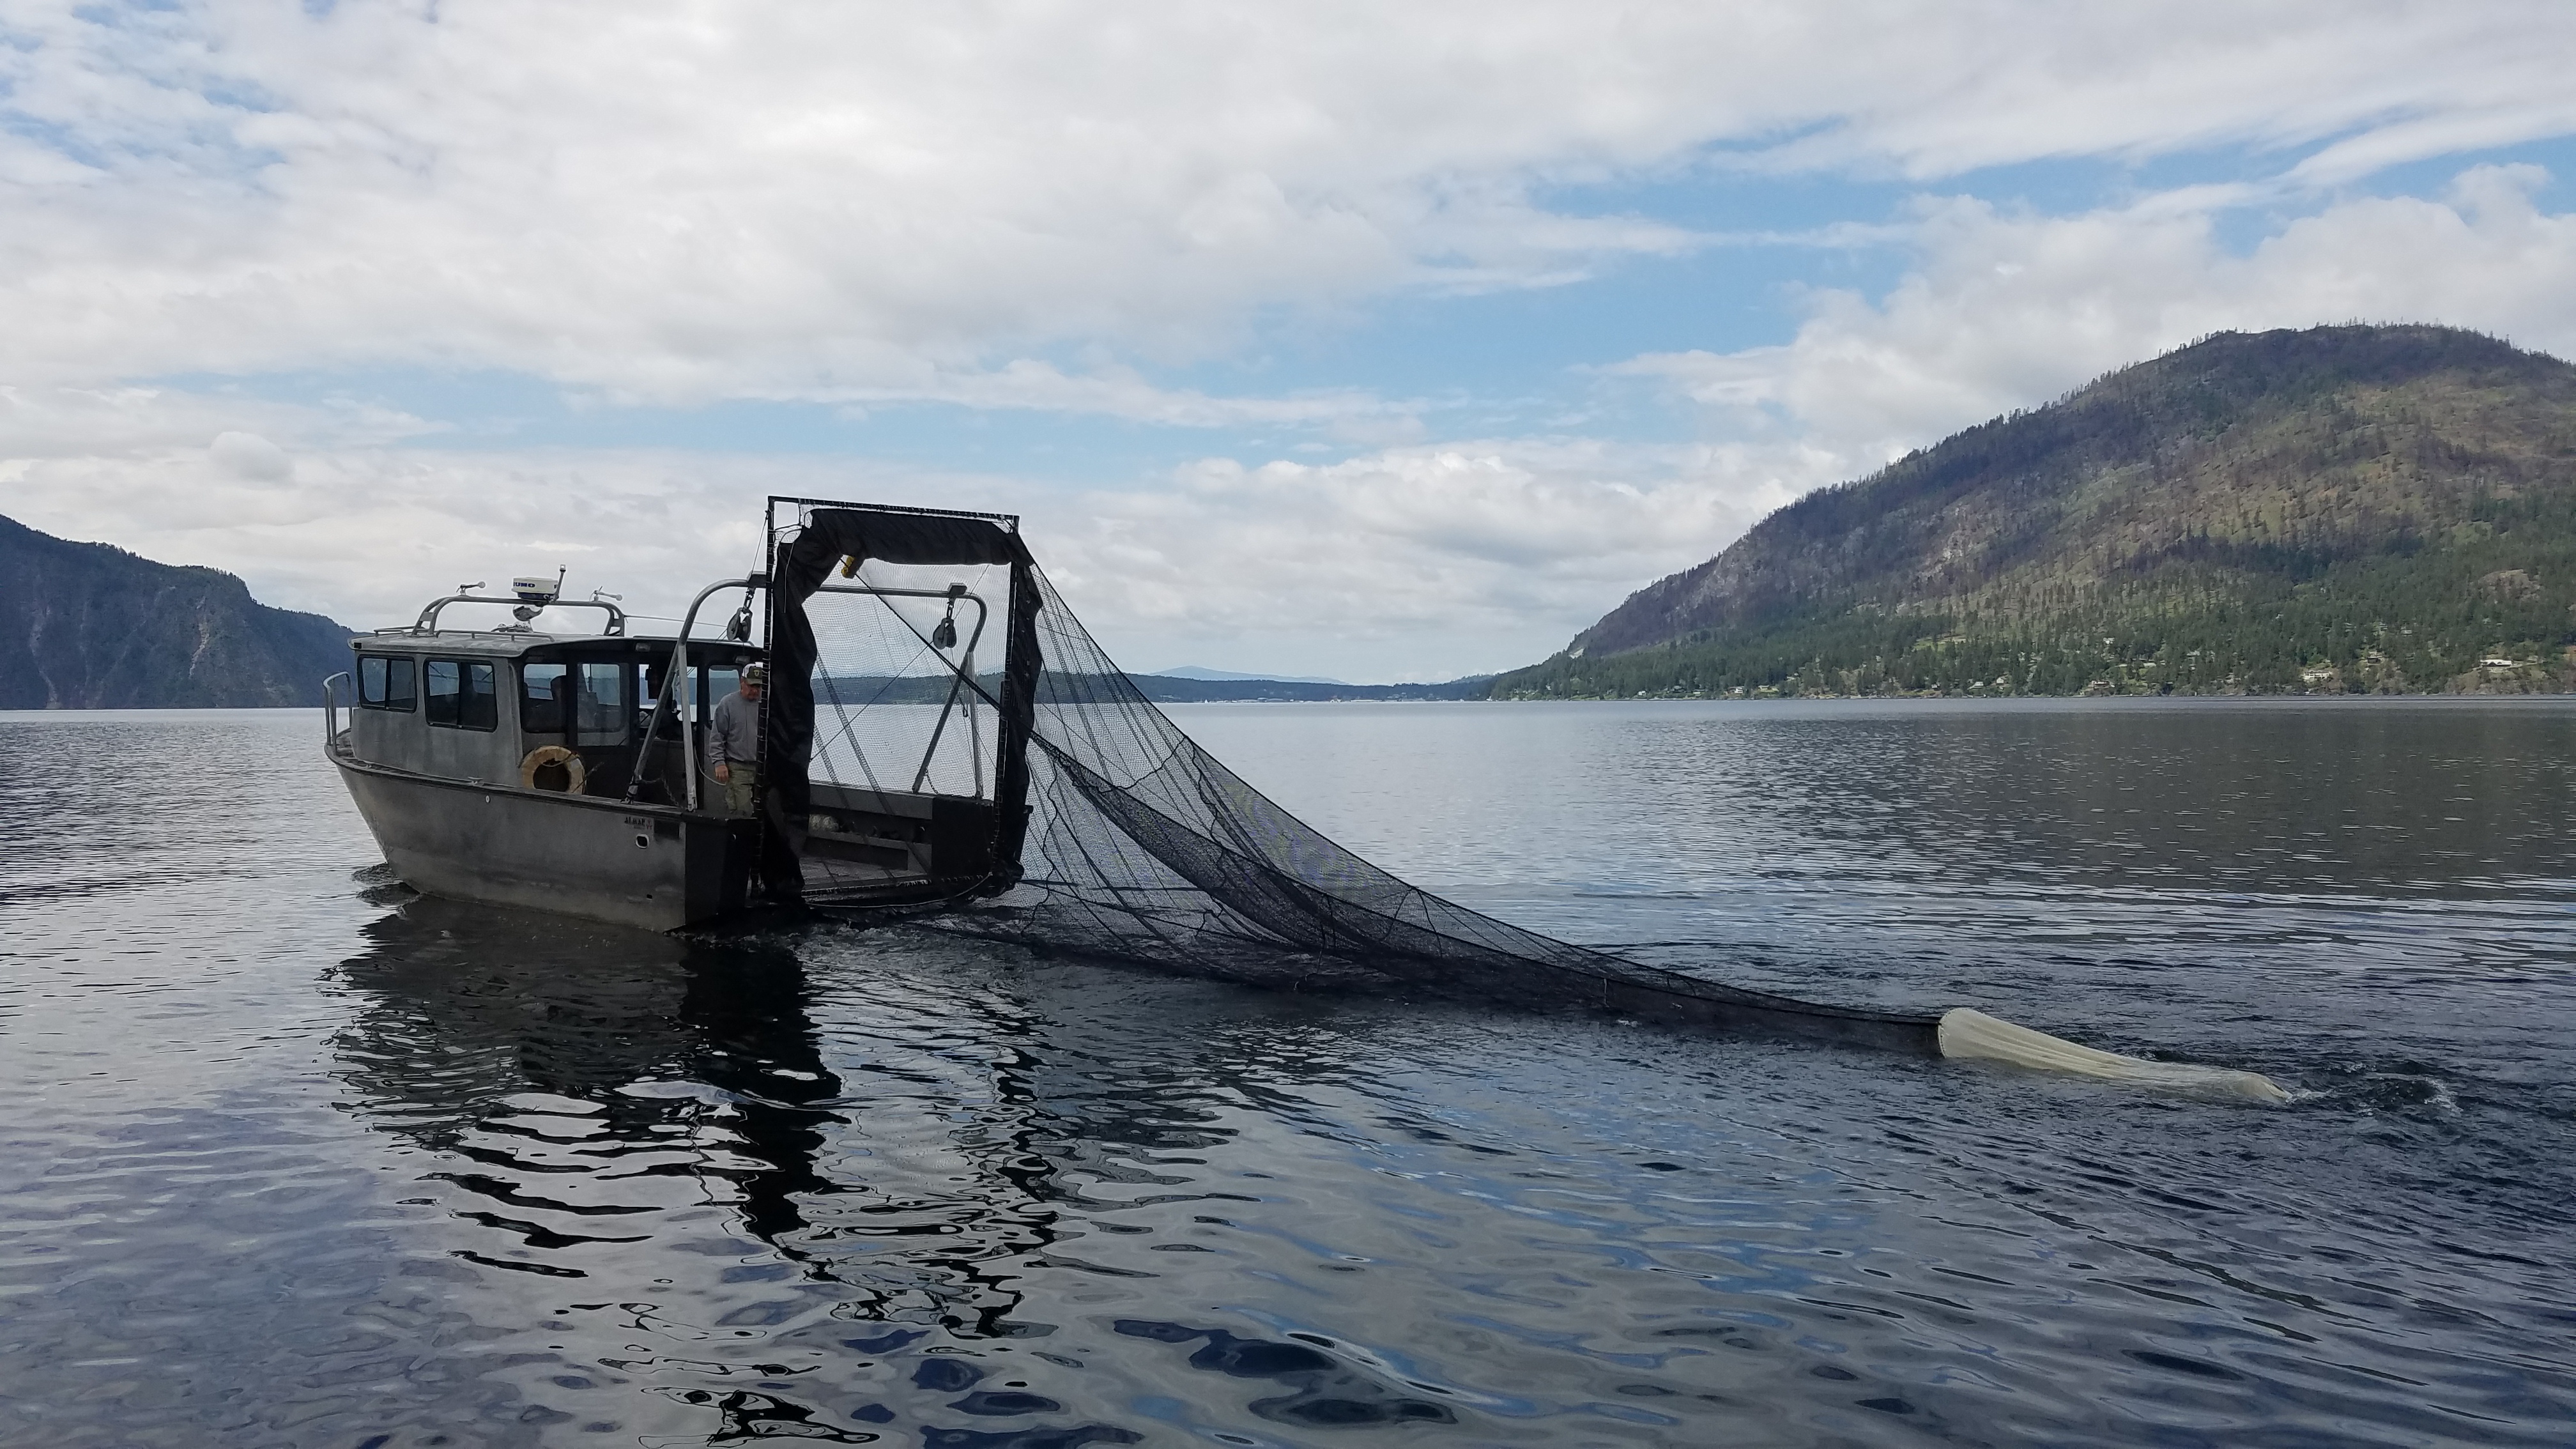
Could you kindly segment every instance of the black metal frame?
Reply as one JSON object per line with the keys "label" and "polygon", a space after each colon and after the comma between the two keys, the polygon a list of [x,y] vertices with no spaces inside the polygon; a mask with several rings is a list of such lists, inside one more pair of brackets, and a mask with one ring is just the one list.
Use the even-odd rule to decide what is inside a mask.
{"label": "black metal frame", "polygon": [[[764,890],[774,899],[800,899],[807,818],[811,808],[810,758],[815,737],[812,679],[817,648],[804,607],[813,594],[827,590],[831,570],[845,558],[882,558],[897,564],[1007,564],[1010,578],[1003,677],[998,697],[992,805],[994,834],[987,873],[958,895],[999,893],[1018,883],[1028,823],[1029,749],[1040,660],[1036,627],[1040,598],[1034,566],[1013,515],[772,495],[765,510],[767,608],[764,635],[771,672],[763,703],[763,842],[760,867]],[[793,529],[780,524],[782,506],[796,511]]]}

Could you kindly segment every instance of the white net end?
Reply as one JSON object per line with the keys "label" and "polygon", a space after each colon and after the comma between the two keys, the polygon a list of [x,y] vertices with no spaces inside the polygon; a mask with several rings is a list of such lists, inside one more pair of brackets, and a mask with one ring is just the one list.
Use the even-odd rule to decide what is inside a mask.
{"label": "white net end", "polygon": [[2020,1066],[2171,1089],[2230,1095],[2265,1103],[2286,1103],[2291,1094],[2265,1076],[2250,1071],[2147,1060],[2090,1048],[2002,1020],[1972,1009],[1959,1007],[1941,1016],[1937,1039],[1944,1058],[1993,1060]]}

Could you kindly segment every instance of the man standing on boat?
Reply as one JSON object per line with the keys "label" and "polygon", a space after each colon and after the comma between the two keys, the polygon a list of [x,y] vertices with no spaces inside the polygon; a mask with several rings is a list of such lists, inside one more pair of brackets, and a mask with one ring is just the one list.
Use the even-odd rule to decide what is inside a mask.
{"label": "man standing on boat", "polygon": [[713,779],[726,787],[728,813],[739,818],[753,816],[757,809],[757,766],[761,721],[761,700],[765,679],[765,666],[755,663],[742,670],[738,691],[720,698],[711,710],[706,737],[706,760]]}

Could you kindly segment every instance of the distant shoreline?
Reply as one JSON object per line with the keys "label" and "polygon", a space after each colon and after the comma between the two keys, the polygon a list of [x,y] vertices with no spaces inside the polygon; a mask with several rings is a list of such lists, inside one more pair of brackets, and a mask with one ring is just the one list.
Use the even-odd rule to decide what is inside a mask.
{"label": "distant shoreline", "polygon": [[2177,690],[2169,692],[1981,693],[1935,691],[1865,694],[1755,692],[1750,694],[1518,695],[1483,702],[1510,703],[1705,703],[1762,704],[1816,701],[1953,702],[2009,702],[2021,700],[2153,701],[2166,700],[2509,700],[2576,699],[2576,690],[2384,691],[2379,692],[2272,690],[2193,691]]}
{"label": "distant shoreline", "polygon": [[[1467,698],[1211,699],[1158,702],[1186,706],[1450,705],[1605,706],[1870,706],[2015,708],[2044,706],[2125,709],[2181,707],[2324,705],[2340,708],[2551,706],[2576,710],[2576,693],[2480,694],[2463,693],[2365,694],[2278,693],[2176,694],[2166,695],[1893,695],[1847,696],[1815,695],[1749,698]],[[119,718],[160,719],[193,714],[230,717],[265,715],[319,717],[320,705],[306,706],[190,706],[0,710],[0,725],[75,720],[105,722]]]}

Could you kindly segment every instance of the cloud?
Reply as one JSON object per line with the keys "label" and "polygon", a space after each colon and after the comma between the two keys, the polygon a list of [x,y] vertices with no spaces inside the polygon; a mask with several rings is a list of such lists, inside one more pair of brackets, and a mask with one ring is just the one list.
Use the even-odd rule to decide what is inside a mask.
{"label": "cloud", "polygon": [[[1397,290],[1541,285],[1581,276],[1607,258],[1688,249],[1706,239],[1649,218],[1573,215],[1540,200],[1552,187],[1722,165],[1939,177],[2044,156],[2146,157],[2199,147],[2330,145],[2304,165],[2323,182],[2464,144],[2492,145],[2576,128],[2559,58],[2576,47],[2576,13],[2557,3],[2491,5],[1887,3],[1262,5],[1170,0],[1118,9],[993,2],[886,11],[785,3],[512,5],[501,0],[235,0],[150,6],[26,0],[0,26],[0,304],[13,323],[9,383],[22,386],[381,364],[509,370],[650,401],[1009,391],[1011,364],[1093,348],[1142,362],[1221,354],[1276,308],[1333,308]],[[1113,370],[1091,403],[1121,404]]]}
{"label": "cloud", "polygon": [[210,459],[223,470],[241,479],[259,481],[284,481],[292,476],[294,464],[282,448],[257,434],[227,430],[216,436],[208,450]]}
{"label": "cloud", "polygon": [[2241,254],[2222,245],[2213,209],[2154,196],[2129,207],[2058,217],[2016,213],[1970,197],[1927,200],[1919,206],[1915,266],[1883,297],[1819,289],[1791,343],[1727,354],[1688,352],[1641,356],[1608,371],[1652,378],[1708,408],[1713,429],[1745,435],[1787,430],[1862,471],[2008,409],[2039,404],[2099,375],[2215,332],[2359,321],[2433,321],[2483,330],[2562,356],[2576,356],[2576,215],[2542,213],[2531,196],[2548,178],[2532,166],[2478,166],[2460,173],[2443,198],[2357,198],[2292,221]]}
{"label": "cloud", "polygon": [[1317,389],[1276,396],[1212,396],[1200,390],[1163,388],[1124,365],[1103,364],[1073,375],[1050,363],[1022,359],[994,369],[942,374],[911,386],[888,385],[814,388],[800,394],[782,393],[782,399],[859,405],[937,403],[975,408],[1090,414],[1164,426],[1205,427],[1256,424],[1326,423],[1356,428],[1412,415],[1417,405],[1383,399],[1361,389]]}
{"label": "cloud", "polygon": [[1206,459],[1183,470],[1173,490],[1092,493],[1053,534],[1038,535],[1045,566],[1116,656],[1149,662],[1186,657],[1257,661],[1261,667],[1358,679],[1434,679],[1513,666],[1543,656],[1643,581],[1704,558],[1767,512],[1830,478],[1796,445],[1626,445],[1586,439],[1522,438],[1396,448],[1325,466]]}
{"label": "cloud", "polygon": [[835,457],[603,450],[438,451],[341,443],[283,449],[244,431],[181,438],[202,399],[164,394],[125,413],[145,442],[114,453],[31,457],[0,432],[0,481],[19,520],[65,537],[109,540],[162,561],[208,564],[241,573],[264,602],[324,612],[358,627],[400,622],[456,582],[570,568],[573,593],[606,587],[638,614],[672,617],[700,584],[757,567],[765,495],[839,496],[1021,513],[1042,565],[1117,658],[1147,665],[1188,658],[1358,679],[1444,678],[1540,658],[1643,580],[1702,558],[1771,508],[1831,478],[1834,461],[1795,445],[1632,445],[1577,438],[1505,439],[1386,449],[1330,465],[1202,459],[1166,479],[1072,495],[1019,477],[931,472]]}

